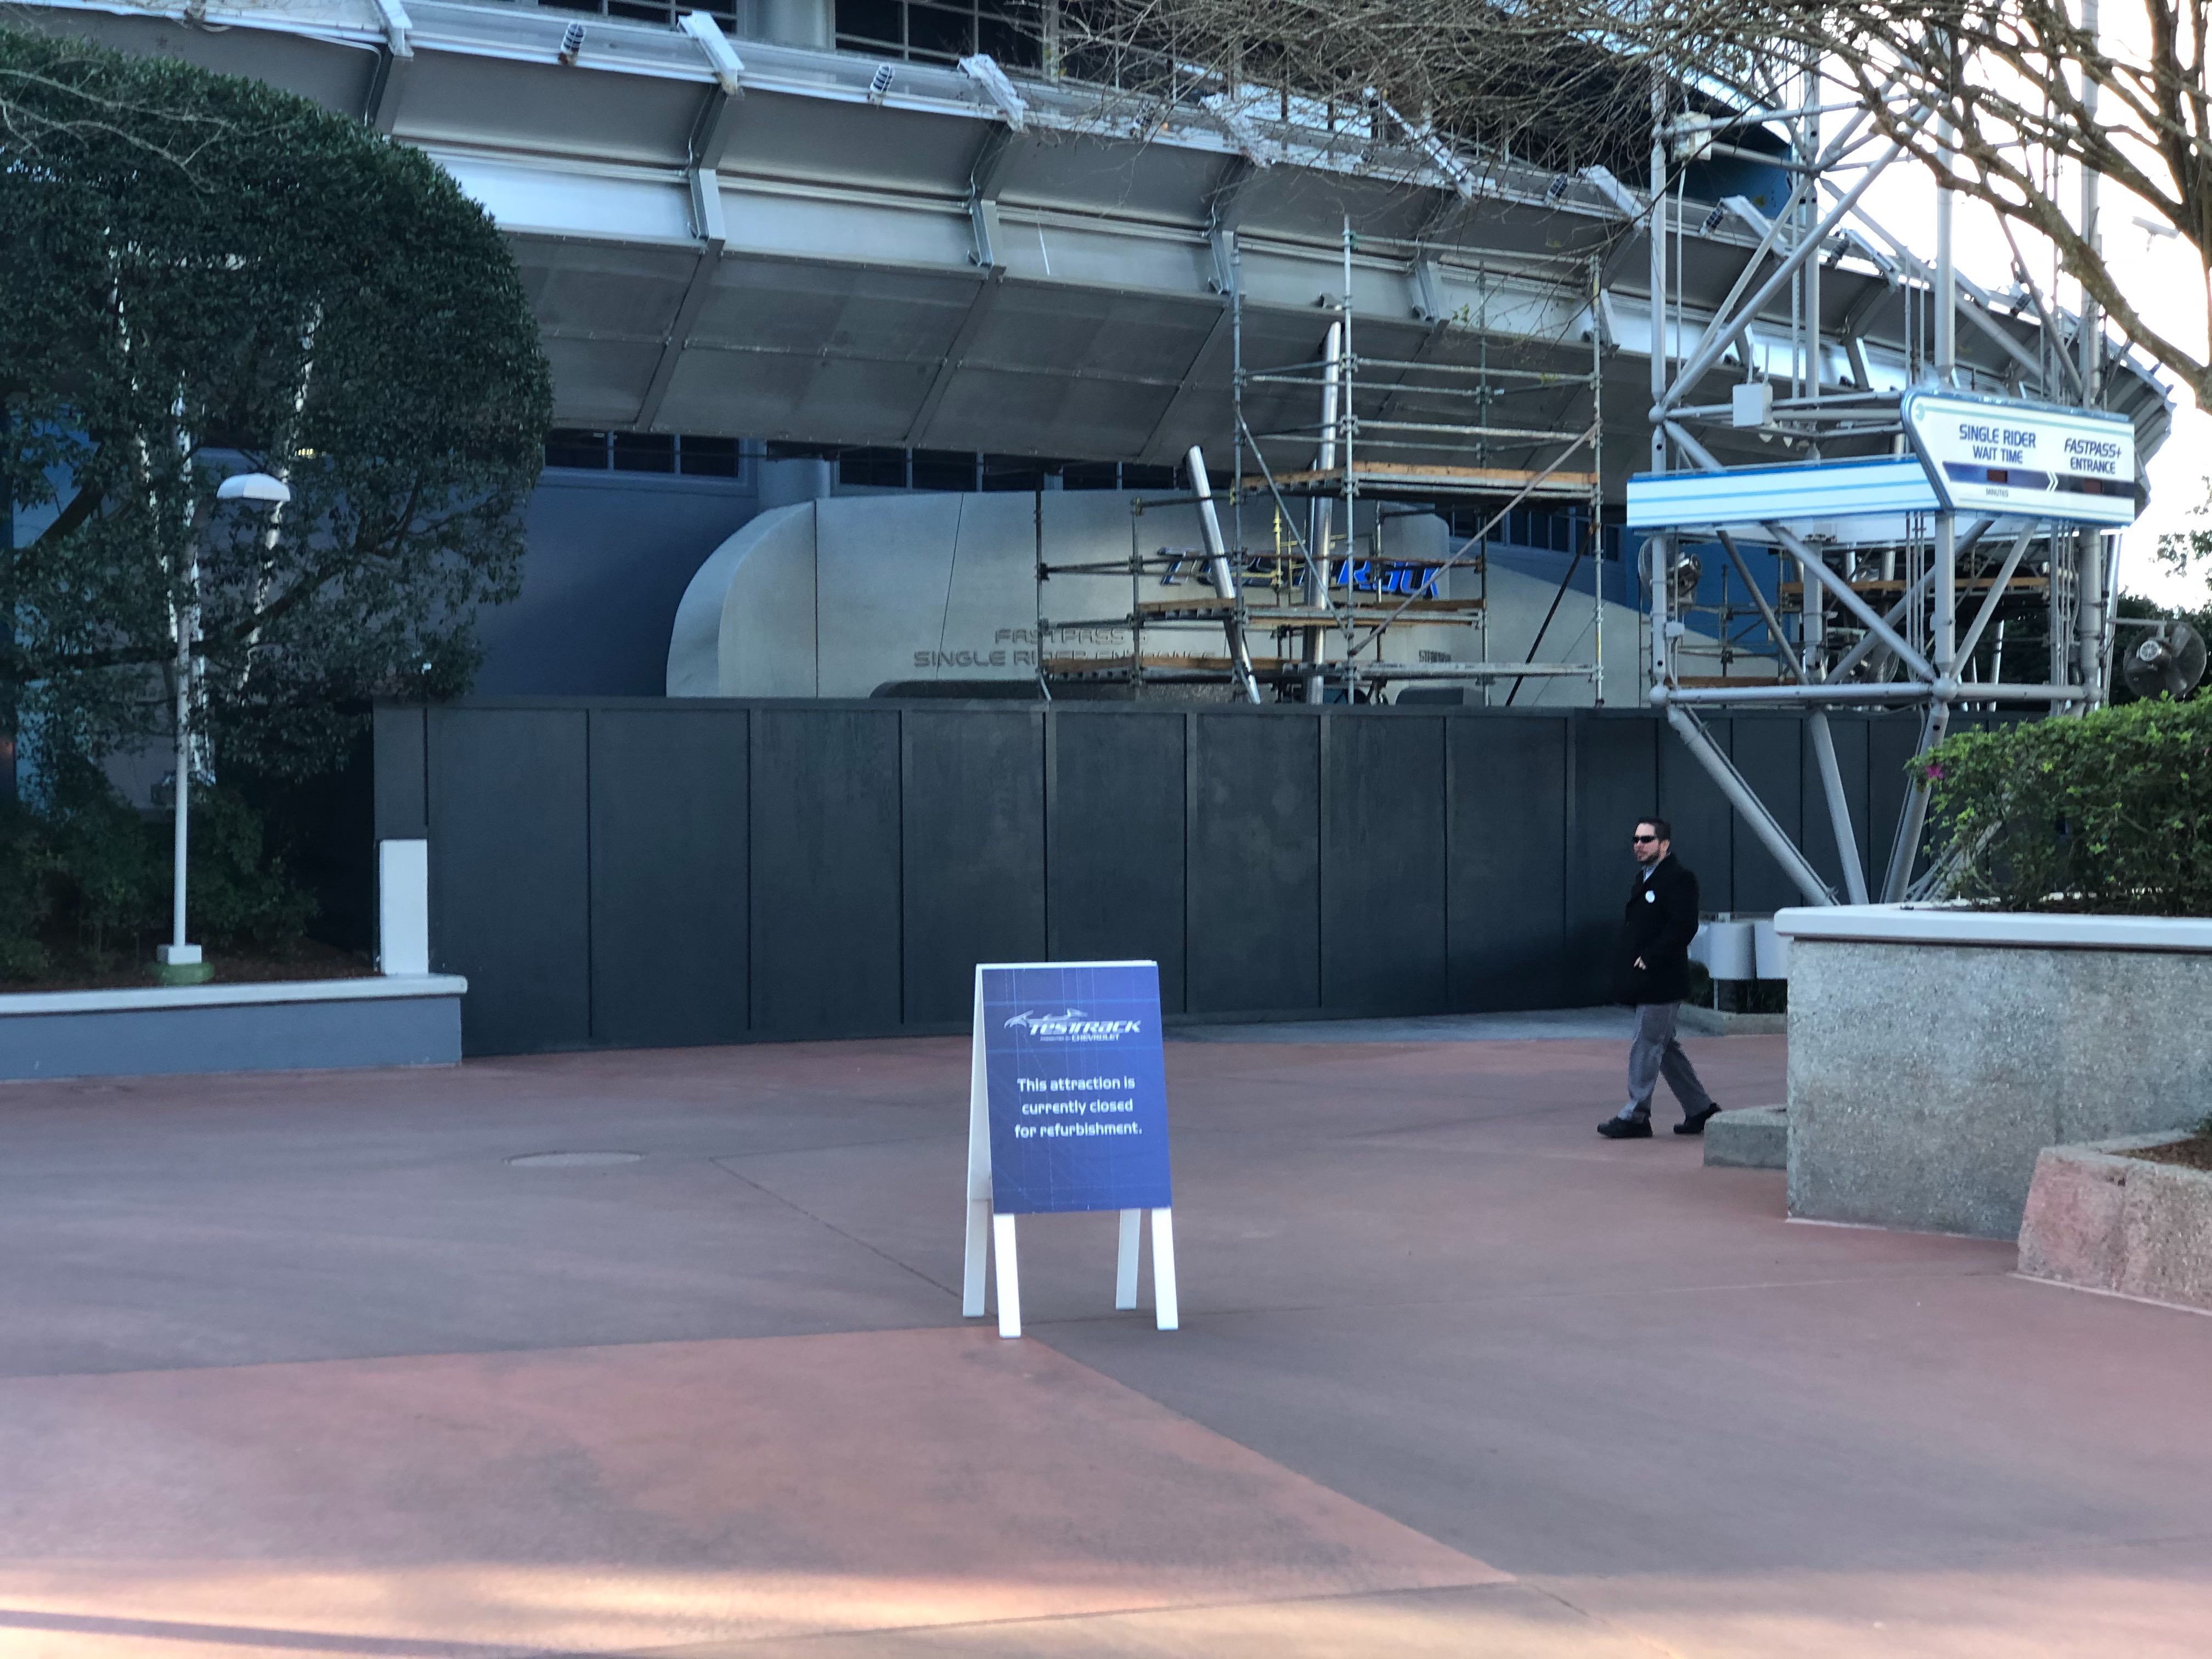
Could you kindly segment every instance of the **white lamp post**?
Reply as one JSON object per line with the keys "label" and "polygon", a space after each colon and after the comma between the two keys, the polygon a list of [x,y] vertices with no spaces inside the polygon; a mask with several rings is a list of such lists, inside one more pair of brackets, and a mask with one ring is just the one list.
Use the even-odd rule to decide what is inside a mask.
{"label": "white lamp post", "polygon": [[[175,741],[173,859],[173,928],[171,943],[157,948],[156,976],[165,983],[202,983],[212,975],[199,945],[186,943],[188,799],[191,761],[191,721],[194,646],[199,622],[198,551],[195,545],[187,598],[178,612],[174,717]],[[292,492],[283,480],[265,473],[253,472],[225,477],[216,490],[218,501],[243,501],[258,508],[276,509],[289,502]]]}

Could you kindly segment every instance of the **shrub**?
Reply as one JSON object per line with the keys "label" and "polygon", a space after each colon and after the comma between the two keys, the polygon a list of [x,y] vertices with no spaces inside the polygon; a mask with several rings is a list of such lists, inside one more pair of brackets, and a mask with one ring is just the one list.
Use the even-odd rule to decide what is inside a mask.
{"label": "shrub", "polygon": [[13,800],[0,801],[0,981],[35,978],[49,965],[40,934],[50,908],[46,881],[46,851],[43,826],[35,816]]}
{"label": "shrub", "polygon": [[2212,697],[2177,703],[2163,699],[2102,709],[2080,719],[2055,718],[1954,736],[1922,760],[1932,781],[1932,805],[1952,895],[2016,909],[2187,915],[2212,914]]}
{"label": "shrub", "polygon": [[[172,817],[131,806],[96,769],[80,765],[56,770],[38,803],[0,807],[0,981],[22,981],[72,969],[101,971],[150,954],[151,944],[167,936],[172,895]],[[252,947],[283,954],[297,943],[316,908],[314,900],[265,845],[261,817],[235,791],[221,786],[195,793],[191,813],[189,886],[191,937],[217,948]]]}

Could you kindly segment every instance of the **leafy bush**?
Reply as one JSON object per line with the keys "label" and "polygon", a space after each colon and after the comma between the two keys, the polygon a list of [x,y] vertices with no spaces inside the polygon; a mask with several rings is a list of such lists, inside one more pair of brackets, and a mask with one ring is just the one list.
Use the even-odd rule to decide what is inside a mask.
{"label": "leafy bush", "polygon": [[2179,915],[2212,914],[2212,697],[2177,703],[2163,699],[2102,709],[2081,719],[2055,718],[1954,736],[1924,757],[1952,895],[2016,909]]}
{"label": "leafy bush", "polygon": [[[0,981],[23,981],[70,969],[100,971],[149,957],[153,942],[167,936],[172,892],[172,818],[134,809],[96,769],[79,767],[49,779],[46,797],[35,805],[10,804],[0,811]],[[282,954],[301,938],[316,908],[313,900],[265,845],[260,816],[234,790],[219,787],[196,793],[192,804],[189,884],[191,938],[216,948],[252,947]]]}
{"label": "leafy bush", "polygon": [[38,936],[49,908],[45,880],[46,852],[41,825],[34,816],[13,801],[0,802],[0,981],[35,978],[47,967],[48,956]]}

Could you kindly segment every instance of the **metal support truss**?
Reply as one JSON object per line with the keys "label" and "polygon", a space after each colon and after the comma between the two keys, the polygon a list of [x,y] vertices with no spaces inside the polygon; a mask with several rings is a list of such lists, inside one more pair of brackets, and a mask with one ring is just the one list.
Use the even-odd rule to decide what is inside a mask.
{"label": "metal support truss", "polygon": [[[2063,711],[2103,702],[2111,551],[2106,536],[2022,520],[1964,525],[1942,514],[1859,527],[1841,541],[1781,521],[1712,535],[1748,603],[1722,603],[1717,647],[1696,644],[1679,614],[1678,581],[1696,569],[1684,545],[1707,537],[1669,531],[1647,539],[1650,696],[1689,752],[1810,903],[1899,902],[1944,878],[1937,870],[1914,884],[1931,796],[1928,769],[1914,765],[1879,884],[1865,870],[1828,714],[1841,708],[1918,711],[1917,758],[1944,739],[1961,704]],[[1906,324],[1912,382],[2094,405],[2096,379],[2071,361],[2055,307],[2036,290],[2015,248],[2014,266],[2043,337],[2024,332],[1996,297],[1958,275],[1953,258],[1951,193],[1938,191],[1935,260],[1922,260],[1870,216],[1864,201],[1873,184],[1905,153],[1896,141],[1862,156],[1872,109],[1858,106],[1823,141],[1816,75],[1805,70],[1803,106],[1768,118],[1789,123],[1790,195],[1771,219],[1739,198],[1723,204],[1760,239],[1701,328],[1686,317],[1681,272],[1669,268],[1681,207],[1674,186],[1685,143],[1714,126],[1673,110],[1674,89],[1655,86],[1648,229],[1652,470],[1724,471],[1748,435],[1814,460],[1902,453],[1901,387],[1875,386],[1860,338],[1880,294],[1851,307],[1831,350],[1822,331],[1821,274],[1837,260],[1855,256],[1888,275]],[[1832,887],[1740,772],[1700,714],[1735,709],[1798,712],[1820,782],[1843,890]],[[2001,653],[1977,672],[1992,625],[2009,615],[2016,633],[2041,619],[2049,648],[2011,659],[2048,663],[2041,680],[2005,680]],[[1749,402],[1756,415],[1747,435],[1740,398],[1712,401],[1706,388],[1723,368],[1739,380],[1778,382]],[[1685,674],[1684,660],[1710,647],[1722,657],[1721,677]],[[1728,664],[1748,655],[1767,659],[1771,677],[1729,676]],[[1736,616],[1750,618],[1765,643],[1748,647],[1731,630]],[[1979,362],[1960,355],[1958,322],[1964,318],[1978,343]],[[2085,340],[2080,354],[2089,363],[2103,348]]]}

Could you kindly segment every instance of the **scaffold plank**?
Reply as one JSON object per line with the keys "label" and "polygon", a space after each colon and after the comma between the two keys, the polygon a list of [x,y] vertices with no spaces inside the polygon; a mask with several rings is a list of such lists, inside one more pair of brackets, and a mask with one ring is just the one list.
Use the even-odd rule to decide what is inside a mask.
{"label": "scaffold plank", "polygon": [[[1590,472],[1385,463],[1356,465],[1351,477],[1356,493],[1394,492],[1493,495],[1509,494],[1556,498],[1587,498],[1597,486],[1597,476]],[[1301,495],[1340,491],[1346,479],[1343,468],[1307,469],[1273,474],[1273,484],[1285,494]],[[1243,481],[1245,489],[1261,493],[1268,489],[1269,478],[1252,474]]]}

